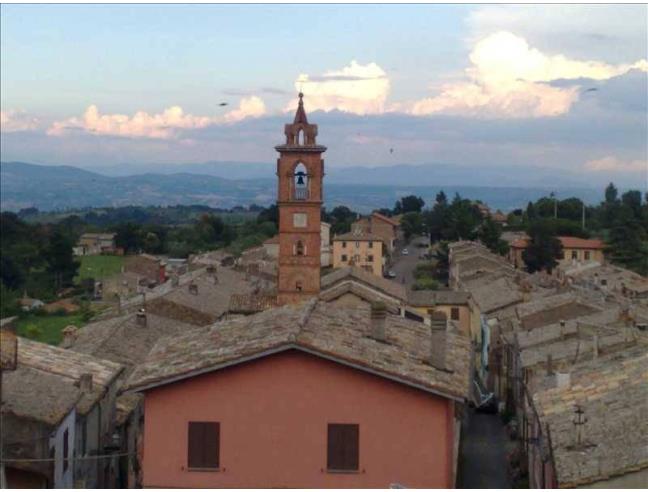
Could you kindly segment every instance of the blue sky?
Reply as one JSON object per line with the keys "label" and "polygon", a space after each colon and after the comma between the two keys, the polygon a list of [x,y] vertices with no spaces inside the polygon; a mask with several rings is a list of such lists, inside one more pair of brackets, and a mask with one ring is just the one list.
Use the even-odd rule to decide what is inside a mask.
{"label": "blue sky", "polygon": [[307,109],[321,126],[319,133],[329,147],[331,165],[384,165],[396,163],[383,149],[399,147],[398,162],[419,163],[439,162],[484,167],[497,164],[581,169],[593,173],[642,179],[646,176],[647,6],[375,5],[1,5],[2,159],[86,166],[124,163],[228,161],[270,161],[299,87],[305,92]]}

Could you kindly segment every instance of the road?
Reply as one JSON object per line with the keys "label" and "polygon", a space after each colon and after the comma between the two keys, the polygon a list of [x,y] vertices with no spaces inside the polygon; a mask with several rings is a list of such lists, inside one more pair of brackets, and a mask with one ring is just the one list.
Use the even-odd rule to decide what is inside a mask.
{"label": "road", "polygon": [[492,414],[478,413],[470,409],[468,419],[462,430],[462,443],[460,453],[460,467],[458,471],[458,488],[485,488],[500,489],[511,488],[512,484],[508,473],[507,450],[513,446],[506,433],[505,428],[499,416]]}
{"label": "road", "polygon": [[[419,255],[427,250],[426,249],[417,247],[416,244],[423,242],[428,243],[427,237],[415,237],[410,240],[408,244],[404,246],[398,246],[392,257],[392,265],[389,269],[398,275],[393,280],[399,283],[403,283],[409,288],[413,285],[414,281],[413,271],[418,263],[420,262]],[[405,247],[409,251],[408,255],[400,254]]]}

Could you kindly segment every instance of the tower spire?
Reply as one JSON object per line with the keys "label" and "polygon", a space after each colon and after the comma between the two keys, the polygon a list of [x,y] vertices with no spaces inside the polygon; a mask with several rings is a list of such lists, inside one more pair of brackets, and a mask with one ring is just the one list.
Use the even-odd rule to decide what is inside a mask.
{"label": "tower spire", "polygon": [[298,94],[299,100],[298,107],[295,115],[294,124],[308,124],[307,117],[303,105],[303,95],[302,91]]}

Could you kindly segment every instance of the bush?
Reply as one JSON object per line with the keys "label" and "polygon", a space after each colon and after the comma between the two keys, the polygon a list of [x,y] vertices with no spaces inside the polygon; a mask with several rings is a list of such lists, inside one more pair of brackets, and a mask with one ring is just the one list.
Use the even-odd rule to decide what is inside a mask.
{"label": "bush", "polygon": [[26,328],[25,332],[27,337],[28,338],[32,340],[38,340],[42,337],[43,333],[42,329],[35,325],[31,324],[26,327]]}
{"label": "bush", "polygon": [[439,288],[439,284],[435,279],[427,277],[417,279],[412,288],[414,290],[436,290]]}
{"label": "bush", "polygon": [[435,265],[431,262],[424,262],[426,263],[421,263],[416,266],[414,270],[413,274],[416,279],[420,279],[431,278],[434,276],[435,270]]}

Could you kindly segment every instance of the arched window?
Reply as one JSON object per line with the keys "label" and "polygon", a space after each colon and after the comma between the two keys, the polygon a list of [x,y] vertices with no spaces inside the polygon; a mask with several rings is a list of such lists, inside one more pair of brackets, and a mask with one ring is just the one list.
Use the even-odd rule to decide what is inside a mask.
{"label": "arched window", "polygon": [[307,170],[303,163],[299,163],[295,168],[294,175],[294,198],[298,200],[306,200],[308,197],[308,175]]}
{"label": "arched window", "polygon": [[296,142],[294,142],[298,145],[304,145],[304,134],[303,129],[299,129],[297,134],[296,137]]}
{"label": "arched window", "polygon": [[303,256],[305,253],[305,248],[303,242],[300,240],[298,240],[295,246],[295,255],[299,256]]}
{"label": "arched window", "polygon": [[296,290],[300,292],[301,292],[303,287],[302,286],[302,282],[303,281],[299,280],[297,281],[296,282]]}

